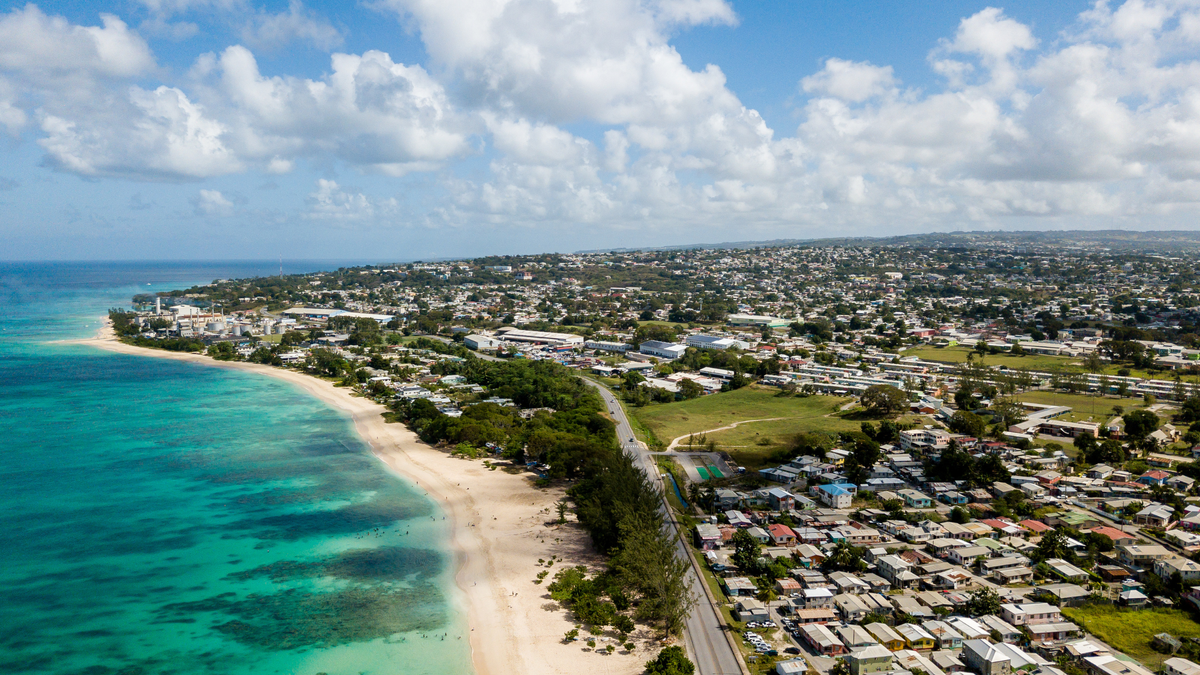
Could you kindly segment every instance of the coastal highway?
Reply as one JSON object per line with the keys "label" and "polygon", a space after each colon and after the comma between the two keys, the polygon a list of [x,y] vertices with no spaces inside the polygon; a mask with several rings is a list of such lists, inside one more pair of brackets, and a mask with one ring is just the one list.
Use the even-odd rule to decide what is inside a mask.
{"label": "coastal highway", "polygon": [[[705,591],[704,582],[695,568],[694,559],[679,535],[677,525],[664,499],[662,510],[664,519],[674,532],[679,556],[690,564],[689,580],[698,599],[686,622],[685,635],[687,649],[700,675],[740,675],[744,672],[721,622],[718,611]],[[635,464],[642,469],[654,484],[662,486],[658,469],[648,449],[636,441],[632,428],[615,394],[603,385],[586,378],[580,378],[600,392],[616,424],[617,434],[623,448],[633,456]]]}

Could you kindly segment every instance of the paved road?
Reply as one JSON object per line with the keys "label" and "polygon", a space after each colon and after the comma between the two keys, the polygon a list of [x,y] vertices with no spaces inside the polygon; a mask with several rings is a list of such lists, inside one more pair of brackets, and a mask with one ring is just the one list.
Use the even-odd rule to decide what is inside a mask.
{"label": "paved road", "polygon": [[[734,650],[727,637],[718,613],[703,591],[703,582],[693,565],[690,569],[690,582],[699,600],[686,620],[685,635],[687,649],[700,675],[739,675],[743,672]],[[633,456],[635,464],[644,471],[654,484],[662,486],[657,467],[648,449],[634,440],[635,436],[622,407],[613,392],[600,384],[584,378],[585,382],[597,389],[605,401],[609,411],[617,425],[617,433],[623,448]],[[693,558],[680,537],[674,536],[680,557],[690,562]],[[672,529],[678,531],[672,514],[664,501],[662,508],[665,519]]]}

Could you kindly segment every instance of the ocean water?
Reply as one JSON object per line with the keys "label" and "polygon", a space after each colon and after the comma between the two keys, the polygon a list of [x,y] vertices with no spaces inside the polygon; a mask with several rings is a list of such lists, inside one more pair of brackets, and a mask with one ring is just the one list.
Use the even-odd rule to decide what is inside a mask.
{"label": "ocean water", "polygon": [[[389,472],[371,456],[345,417],[286,384],[270,378],[173,361],[116,354],[55,341],[92,335],[109,306],[127,306],[133,293],[274,272],[273,264],[0,264],[0,672],[110,675],[285,673],[298,675],[380,673],[399,675],[471,673],[466,623],[452,580],[446,520],[424,493]],[[323,268],[316,262],[290,271]]]}

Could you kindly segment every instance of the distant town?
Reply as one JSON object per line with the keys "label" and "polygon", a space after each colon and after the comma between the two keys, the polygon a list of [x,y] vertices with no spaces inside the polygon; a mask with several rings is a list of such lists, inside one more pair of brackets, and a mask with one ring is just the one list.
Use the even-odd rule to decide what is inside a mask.
{"label": "distant town", "polygon": [[[359,267],[314,274],[231,280],[133,299],[133,308],[111,313],[116,333],[133,344],[290,368],[336,381],[388,406],[400,421],[467,418],[486,428],[498,408],[528,419],[557,410],[552,401],[534,405],[466,364],[477,361],[551,361],[614,398],[599,411],[620,428],[627,412],[632,429],[616,443],[646,452],[696,570],[698,604],[714,607],[740,666],[750,673],[1053,675],[1200,675],[1200,460],[1200,249],[978,235],[973,237],[520,256]],[[580,468],[514,434],[457,434],[443,425],[436,441],[465,455],[509,459],[546,480],[578,480]]]}

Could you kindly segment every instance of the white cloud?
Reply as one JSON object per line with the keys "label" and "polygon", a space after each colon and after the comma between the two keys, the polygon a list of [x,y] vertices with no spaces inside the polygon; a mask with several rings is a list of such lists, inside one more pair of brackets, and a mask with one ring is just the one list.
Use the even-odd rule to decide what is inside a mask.
{"label": "white cloud", "polygon": [[949,49],[957,52],[978,54],[988,59],[997,60],[1005,58],[1014,52],[1033,49],[1038,44],[1029,27],[1005,16],[1000,8],[989,7],[969,17],[962,19],[954,40],[949,45]]}
{"label": "white cloud", "polygon": [[51,114],[43,114],[39,123],[44,136],[39,141],[52,165],[63,170],[90,176],[117,175],[150,178],[197,178],[235,172],[241,169],[241,164],[224,142],[225,129],[223,125],[210,118],[180,90],[161,86],[152,91],[130,86],[125,101],[114,102],[111,108],[91,110],[77,119],[70,119]]}
{"label": "white cloud", "polygon": [[229,122],[232,140],[242,157],[270,159],[330,154],[356,166],[370,168],[396,175],[415,168],[428,170],[444,160],[468,152],[466,131],[441,86],[420,67],[394,63],[386,53],[373,51],[361,55],[333,54],[331,74],[322,80],[262,76],[252,53],[243,47],[234,46],[200,68],[213,73],[203,95]]}
{"label": "white cloud", "polygon": [[304,216],[311,219],[335,221],[369,221],[378,216],[384,216],[392,214],[398,209],[398,203],[394,198],[380,201],[373,201],[361,192],[343,189],[337,182],[320,178],[317,182],[317,190],[309,194],[307,211]]}
{"label": "white cloud", "polygon": [[228,216],[233,213],[234,205],[231,201],[224,197],[220,191],[213,190],[201,189],[197,197],[192,200],[194,208],[196,214],[202,216]]}
{"label": "white cloud", "polygon": [[154,59],[146,43],[121,20],[111,14],[101,14],[103,27],[86,27],[70,24],[61,17],[48,17],[36,5],[28,4],[22,9],[15,9],[0,17],[0,70],[29,74],[36,77],[94,75],[114,77],[130,77],[144,74],[154,67]]}
{"label": "white cloud", "polygon": [[851,102],[859,102],[892,91],[895,85],[892,66],[881,67],[863,62],[854,62],[830,57],[821,72],[801,79],[801,87],[805,92],[823,94]]}
{"label": "white cloud", "polygon": [[241,34],[244,41],[253,46],[263,49],[278,49],[292,42],[308,42],[319,49],[329,50],[343,43],[342,33],[332,26],[328,20],[305,8],[299,0],[290,0],[287,12],[272,13],[261,11],[243,26]]}

